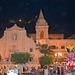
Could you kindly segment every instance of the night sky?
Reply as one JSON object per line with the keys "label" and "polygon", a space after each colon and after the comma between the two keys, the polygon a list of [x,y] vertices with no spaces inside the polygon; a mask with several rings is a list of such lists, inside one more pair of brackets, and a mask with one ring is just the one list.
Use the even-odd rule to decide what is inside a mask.
{"label": "night sky", "polygon": [[[44,16],[44,17],[46,20],[49,26],[49,35],[50,33],[52,34],[56,33],[60,34],[58,33],[63,33],[65,34],[65,38],[66,38],[72,35],[73,34],[75,34],[75,0],[0,0],[0,37],[2,37],[5,29],[13,26],[16,22],[17,23],[19,27],[25,27],[25,30],[26,28],[28,34],[31,33],[35,33],[35,28],[36,22],[38,18],[40,11],[40,9],[42,9]],[[21,19],[22,21],[20,22],[17,20]]]}

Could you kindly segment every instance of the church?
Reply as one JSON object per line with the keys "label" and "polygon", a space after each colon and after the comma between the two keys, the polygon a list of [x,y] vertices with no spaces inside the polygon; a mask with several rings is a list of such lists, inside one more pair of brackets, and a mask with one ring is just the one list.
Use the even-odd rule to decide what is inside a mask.
{"label": "church", "polygon": [[67,55],[67,52],[65,50],[66,47],[70,45],[75,45],[75,39],[72,37],[75,37],[74,35],[66,39],[64,39],[64,34],[48,34],[48,30],[49,26],[44,17],[42,10],[40,10],[40,13],[38,19],[36,23],[35,30],[36,30],[36,34],[29,34],[30,37],[27,36],[27,33],[25,27],[21,28],[16,25],[18,24],[14,24],[11,28],[6,28],[5,32],[4,30],[4,35],[1,39],[0,37],[0,54],[3,60],[10,58],[11,58],[11,54],[13,54],[15,52],[29,52],[31,57],[30,61],[28,62],[32,67],[32,64],[36,65],[39,64],[38,60],[40,56],[41,56],[43,55],[39,52],[40,51],[36,49],[38,44],[47,44],[51,47],[49,48],[54,51],[55,56],[58,55],[59,52],[59,56],[65,57],[63,56]]}

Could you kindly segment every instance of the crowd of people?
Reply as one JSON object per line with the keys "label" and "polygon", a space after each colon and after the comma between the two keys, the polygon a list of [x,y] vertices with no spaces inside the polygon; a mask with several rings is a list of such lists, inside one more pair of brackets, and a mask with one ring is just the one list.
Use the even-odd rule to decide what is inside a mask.
{"label": "crowd of people", "polygon": [[7,70],[6,69],[5,65],[4,68],[2,66],[0,70],[0,75],[18,75],[18,69],[16,67],[10,68]]}
{"label": "crowd of people", "polygon": [[[42,70],[39,66],[37,70],[35,67],[30,68],[32,69],[31,70],[26,66],[27,67],[22,67],[23,72],[27,72],[26,71],[28,72],[29,69],[31,71],[29,73],[32,75],[75,75],[75,67],[73,68],[68,67],[70,68],[68,68],[66,64],[52,64],[54,65],[51,65],[47,66],[49,65],[43,66]],[[1,66],[0,72],[1,74],[0,75],[18,75],[20,73],[18,68],[15,66],[12,68],[10,68],[6,70],[6,67],[4,65],[3,69]],[[21,68],[21,67],[20,66],[20,68]],[[41,73],[43,74],[40,74]]]}
{"label": "crowd of people", "polygon": [[65,63],[64,65],[58,64],[60,65],[56,64],[58,65],[53,65],[48,67],[46,66],[45,65],[44,71],[44,75],[75,75],[75,68],[70,68],[69,66],[69,69]]}
{"label": "crowd of people", "polygon": [[[4,65],[4,69],[2,66],[0,70],[0,75],[18,75],[20,72],[20,69],[18,67],[14,66],[15,67],[9,67],[7,70],[5,66]],[[32,75],[39,75],[39,74],[41,71],[39,68],[37,69],[34,67],[31,68],[30,72],[28,72],[29,70],[30,69],[26,66],[27,67],[22,67],[23,72],[20,73],[29,73]]]}
{"label": "crowd of people", "polygon": [[38,69],[37,69],[34,67],[33,66],[30,72],[32,75],[40,75],[40,71],[41,73],[42,71],[38,66]]}
{"label": "crowd of people", "polygon": [[11,68],[7,70],[7,75],[18,75],[18,70],[15,66],[14,68]]}

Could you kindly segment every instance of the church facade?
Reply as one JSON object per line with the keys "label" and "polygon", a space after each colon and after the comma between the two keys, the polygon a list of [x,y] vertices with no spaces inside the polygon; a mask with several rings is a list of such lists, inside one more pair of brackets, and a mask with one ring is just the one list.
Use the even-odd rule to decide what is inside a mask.
{"label": "church facade", "polygon": [[[62,53],[61,54],[63,58],[67,53],[65,50],[65,48],[69,45],[75,45],[75,39],[64,39],[64,34],[48,34],[48,28],[49,28],[48,24],[44,18],[42,11],[41,9],[40,12],[39,17],[36,23],[35,30],[36,28],[36,34],[30,34],[31,38],[28,37],[26,32],[25,28],[21,28],[16,25],[16,23],[13,27],[9,28],[6,28],[5,32],[4,30],[4,35],[0,40],[0,54],[2,58],[2,59],[11,58],[11,54],[13,54],[15,52],[29,52],[31,56],[30,64],[32,64],[31,62],[35,63],[33,64],[38,64],[38,60],[41,55],[43,55],[38,51],[40,50],[36,50],[36,46],[40,43],[41,44],[48,44],[50,46],[51,50],[53,50],[56,56],[58,53]],[[37,42],[34,42],[35,41]]]}
{"label": "church facade", "polygon": [[[5,32],[4,30],[4,35],[0,40],[0,54],[3,62],[1,62],[0,63],[1,66],[7,65],[6,64],[7,63],[8,64],[8,62],[5,61],[7,60],[8,58],[9,62],[11,58],[11,54],[15,53],[16,52],[26,52],[30,53],[30,60],[26,65],[30,67],[35,66],[37,69],[37,67],[39,64],[38,59],[40,56],[39,52],[40,53],[37,49],[36,51],[36,44],[32,38],[27,37],[27,34],[25,28],[21,28],[19,27],[15,24],[14,26],[10,28],[6,28]],[[5,62],[6,62],[5,64],[4,61]]]}

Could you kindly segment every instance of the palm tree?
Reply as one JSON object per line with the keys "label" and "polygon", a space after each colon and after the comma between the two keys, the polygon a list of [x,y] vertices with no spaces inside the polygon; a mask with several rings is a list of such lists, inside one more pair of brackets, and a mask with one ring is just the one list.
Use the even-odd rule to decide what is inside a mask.
{"label": "palm tree", "polygon": [[53,55],[54,53],[51,49],[50,51],[50,46],[46,45],[48,44],[44,44],[39,46],[39,51],[45,55],[45,56],[48,55]]}

